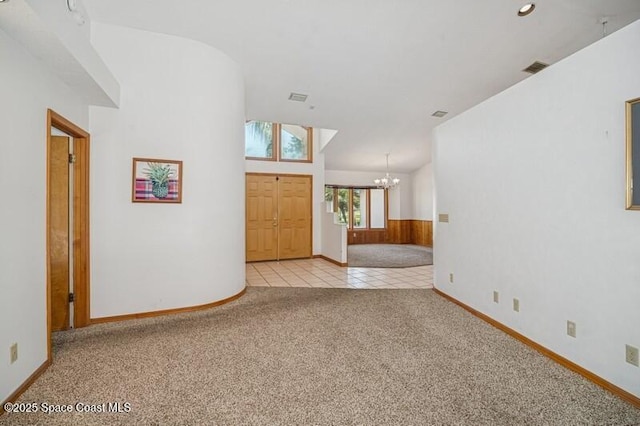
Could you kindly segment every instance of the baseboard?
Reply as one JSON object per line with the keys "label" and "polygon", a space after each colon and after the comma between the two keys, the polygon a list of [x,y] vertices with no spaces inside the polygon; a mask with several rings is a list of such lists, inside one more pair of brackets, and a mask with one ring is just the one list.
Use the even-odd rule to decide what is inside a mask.
{"label": "baseboard", "polygon": [[579,374],[585,378],[633,405],[640,408],[640,399],[634,395],[600,377],[581,366],[563,357],[519,333],[503,324],[448,295],[435,288],[434,292],[444,298],[461,307],[477,317],[532,348],[566,368]]}
{"label": "baseboard", "polygon": [[49,359],[48,359],[39,367],[24,381],[20,387],[16,390],[4,401],[0,407],[0,416],[5,415],[4,405],[9,402],[14,402],[18,399],[20,395],[26,391],[37,378],[44,373],[51,363]]}
{"label": "baseboard", "polygon": [[343,267],[347,267],[348,265],[348,263],[342,263],[340,262],[330,258],[323,255],[313,255],[313,258],[320,258],[337,265]]}
{"label": "baseboard", "polygon": [[192,312],[211,308],[231,302],[243,296],[246,292],[246,286],[242,291],[228,298],[207,304],[188,307],[146,312],[113,316],[107,317],[93,318],[90,320],[90,324],[96,324],[123,321],[134,319],[139,319],[174,314]]}

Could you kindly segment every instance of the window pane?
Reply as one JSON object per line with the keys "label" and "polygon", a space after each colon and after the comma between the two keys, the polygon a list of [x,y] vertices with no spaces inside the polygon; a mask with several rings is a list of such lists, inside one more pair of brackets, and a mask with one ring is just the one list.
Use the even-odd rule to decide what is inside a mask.
{"label": "window pane", "polygon": [[325,187],[325,197],[326,211],[329,212],[334,212],[334,188],[330,187]]}
{"label": "window pane", "polygon": [[273,158],[273,124],[270,122],[251,121],[245,124],[245,157],[268,158]]}
{"label": "window pane", "polygon": [[371,228],[385,228],[385,212],[384,193],[384,189],[370,189],[370,212]]}
{"label": "window pane", "polygon": [[349,225],[349,190],[341,188],[337,190],[338,194],[338,222],[344,224]]}
{"label": "window pane", "polygon": [[308,151],[309,145],[307,128],[297,125],[282,124],[280,133],[281,139],[281,159],[290,160],[308,160],[309,158]]}
{"label": "window pane", "polygon": [[353,189],[353,222],[354,220],[353,228],[367,228],[367,189]]}

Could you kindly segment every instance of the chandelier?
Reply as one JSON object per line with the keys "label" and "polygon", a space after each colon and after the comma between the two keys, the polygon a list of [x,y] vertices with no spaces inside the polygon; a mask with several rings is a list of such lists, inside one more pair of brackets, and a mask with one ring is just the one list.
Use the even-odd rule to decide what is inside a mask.
{"label": "chandelier", "polygon": [[388,189],[396,187],[400,183],[400,179],[391,177],[389,173],[389,167],[388,163],[389,153],[386,153],[386,175],[382,178],[374,179],[375,185],[379,188]]}

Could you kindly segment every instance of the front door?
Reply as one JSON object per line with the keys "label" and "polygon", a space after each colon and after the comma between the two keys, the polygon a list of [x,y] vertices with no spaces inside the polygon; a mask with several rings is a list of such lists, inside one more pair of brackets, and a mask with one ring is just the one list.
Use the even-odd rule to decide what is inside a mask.
{"label": "front door", "polygon": [[311,176],[303,175],[288,175],[246,174],[246,262],[310,257],[312,252],[311,247],[312,242],[311,238],[312,224],[311,207],[312,193]]}
{"label": "front door", "polygon": [[286,259],[311,257],[311,176],[282,176],[279,180],[279,259]]}
{"label": "front door", "polygon": [[276,175],[248,175],[246,177],[246,261],[256,261],[277,259],[278,254],[278,192]]}

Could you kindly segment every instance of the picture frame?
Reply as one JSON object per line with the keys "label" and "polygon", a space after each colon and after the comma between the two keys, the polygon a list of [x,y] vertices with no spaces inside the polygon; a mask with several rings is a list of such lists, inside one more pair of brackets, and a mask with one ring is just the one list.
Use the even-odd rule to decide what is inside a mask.
{"label": "picture frame", "polygon": [[149,203],[182,203],[182,161],[173,160],[133,157],[132,184],[132,202]]}
{"label": "picture frame", "polygon": [[[640,210],[640,97],[626,102],[626,197],[626,210]],[[634,180],[638,181],[638,190],[634,192]]]}

